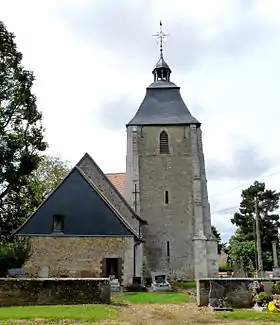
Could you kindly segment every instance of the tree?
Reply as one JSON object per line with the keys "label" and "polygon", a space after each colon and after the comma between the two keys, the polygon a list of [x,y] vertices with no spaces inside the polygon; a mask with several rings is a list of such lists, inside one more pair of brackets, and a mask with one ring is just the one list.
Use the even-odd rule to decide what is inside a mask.
{"label": "tree", "polygon": [[[263,255],[264,269],[272,269],[272,248],[271,244],[273,240],[279,241],[278,234],[278,229],[280,225],[279,216],[275,211],[279,208],[279,203],[280,193],[273,190],[267,190],[264,183],[256,181],[250,187],[242,191],[242,200],[240,204],[239,212],[235,213],[231,221],[238,229],[234,239],[240,243],[249,242],[254,244],[256,239],[255,228],[255,206],[257,201],[257,205],[259,213],[259,223],[261,231],[261,240]],[[255,251],[255,244],[254,249]]]}
{"label": "tree", "polygon": [[221,235],[218,231],[216,227],[213,224],[211,227],[213,235],[214,235],[217,240],[218,246],[218,254],[220,254],[224,246],[225,245],[221,243]]}
{"label": "tree", "polygon": [[31,250],[30,242],[28,240],[22,239],[17,239],[16,242],[5,244],[0,245],[0,277],[5,277],[7,273],[7,270],[13,268],[21,268],[21,267],[25,261],[29,258]]}
{"label": "tree", "polygon": [[29,177],[28,182],[23,186],[22,186],[19,192],[10,192],[6,197],[7,209],[8,207],[7,213],[3,213],[0,222],[0,241],[5,242],[11,242],[13,239],[12,235],[13,231],[19,227],[25,220],[43,201],[57,186],[63,179],[70,170],[70,166],[68,162],[62,160],[57,157],[47,156],[43,156],[36,170],[35,169]]}
{"label": "tree", "polygon": [[33,188],[33,194],[37,196],[37,200],[41,203],[59,184],[65,177],[70,170],[70,165],[68,161],[62,161],[59,157],[51,156],[43,156],[41,161],[37,169],[31,174],[31,178],[29,184],[29,188]]}
{"label": "tree", "polygon": [[3,23],[0,20],[0,140],[0,215],[7,214],[10,207],[17,203],[17,195],[23,186],[27,184],[29,176],[37,167],[40,162],[40,153],[44,151],[47,146],[44,140],[44,131],[42,125],[42,114],[38,111],[36,103],[36,98],[31,90],[34,79],[33,73],[24,69],[21,64],[22,58],[22,54],[17,49],[13,34],[7,31]]}
{"label": "tree", "polygon": [[38,167],[30,176],[27,183],[17,193],[9,192],[6,197],[6,202],[10,202],[8,213],[4,214],[0,220],[0,277],[6,275],[8,268],[20,268],[23,264],[30,254],[30,244],[28,240],[20,239],[12,236],[13,231],[19,227],[26,219],[58,185],[66,175],[70,169],[69,162],[60,160],[58,157],[43,156]]}
{"label": "tree", "polygon": [[254,266],[255,256],[255,245],[254,241],[240,241],[238,237],[238,232],[237,230],[237,234],[232,236],[229,241],[229,253],[230,259],[229,263],[231,267],[238,266],[236,267],[240,267],[246,272],[251,271],[252,267]]}

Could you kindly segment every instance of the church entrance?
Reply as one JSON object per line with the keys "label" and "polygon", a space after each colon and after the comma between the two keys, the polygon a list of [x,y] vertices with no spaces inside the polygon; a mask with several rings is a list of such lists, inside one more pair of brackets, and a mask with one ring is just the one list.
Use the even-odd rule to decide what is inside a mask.
{"label": "church entrance", "polygon": [[107,278],[111,276],[113,276],[121,282],[122,274],[122,258],[104,258],[102,261],[102,277],[106,277]]}

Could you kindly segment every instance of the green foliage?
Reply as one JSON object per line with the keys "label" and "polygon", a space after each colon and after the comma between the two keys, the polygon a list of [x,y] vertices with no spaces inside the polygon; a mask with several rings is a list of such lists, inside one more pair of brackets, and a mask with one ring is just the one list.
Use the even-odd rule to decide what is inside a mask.
{"label": "green foliage", "polygon": [[[280,225],[279,219],[279,215],[274,212],[279,208],[279,203],[280,193],[273,190],[267,190],[265,187],[265,183],[255,181],[253,185],[242,191],[242,200],[240,204],[239,212],[235,213],[231,221],[237,228],[237,230],[231,241],[230,245],[234,244],[234,247],[229,249],[230,259],[236,260],[237,256],[234,254],[241,254],[243,260],[250,261],[255,265],[255,241],[256,237],[255,230],[255,206],[256,198],[258,203],[257,206],[259,213],[259,223],[261,231],[261,240],[263,255],[263,259],[264,269],[271,269],[273,265],[272,252],[272,248],[271,244],[274,239],[279,243],[278,233],[278,229]],[[237,248],[239,244],[241,247]]]}
{"label": "green foliage", "polygon": [[255,257],[255,245],[254,241],[239,241],[238,235],[238,231],[237,229],[237,234],[236,236],[232,236],[229,241],[229,248],[230,264],[232,267],[236,265],[242,267],[245,272],[251,271]]}
{"label": "green foliage", "polygon": [[188,289],[196,289],[196,282],[194,281],[177,281],[175,282],[174,283],[174,287]]}
{"label": "green foliage", "polygon": [[69,163],[62,161],[57,157],[43,156],[36,170],[31,173],[26,184],[22,186],[19,192],[11,192],[6,195],[6,203],[9,203],[7,213],[2,213],[0,224],[1,228],[0,237],[0,242],[1,246],[0,253],[0,273],[4,274],[8,268],[20,268],[28,257],[29,249],[28,243],[12,236],[13,231],[17,229],[26,219],[58,185],[66,175],[70,169]]}
{"label": "green foliage", "polygon": [[41,160],[36,170],[33,171],[29,177],[27,183],[22,187],[18,193],[12,192],[7,195],[6,200],[7,204],[9,202],[7,213],[2,213],[2,222],[0,221],[1,228],[0,241],[5,242],[13,242],[12,232],[18,228],[26,219],[58,185],[63,179],[69,171],[70,167],[68,162],[60,160],[58,157],[42,156]]}
{"label": "green foliage", "polygon": [[276,283],[274,283],[272,287],[272,294],[280,294],[280,282]]}
{"label": "green foliage", "polygon": [[47,146],[43,139],[42,114],[38,111],[36,103],[36,98],[31,90],[33,85],[34,77],[32,72],[25,70],[21,64],[22,58],[22,54],[17,49],[13,34],[8,31],[0,20],[0,140],[0,230],[0,241],[11,241],[10,234],[17,224],[13,216],[9,217],[11,211],[16,211],[21,203],[21,199],[19,196],[20,191],[28,183],[28,179],[31,174],[39,165],[41,158],[40,154],[45,150]]}
{"label": "green foliage", "polygon": [[30,252],[30,244],[28,240],[18,238],[17,240],[16,240],[12,243],[1,244],[0,247],[0,277],[4,277],[7,273],[7,270],[11,268],[21,268],[22,264],[29,258]]}
{"label": "green foliage", "polygon": [[219,272],[226,272],[231,271],[231,267],[226,263],[222,264],[219,266]]}
{"label": "green foliage", "polygon": [[211,229],[213,234],[217,240],[218,248],[218,254],[222,253],[221,252],[225,247],[225,243],[221,243],[221,235],[218,231],[216,227],[213,225],[212,224]]}
{"label": "green foliage", "polygon": [[269,298],[268,294],[264,291],[262,292],[260,292],[257,296],[257,298],[256,298],[258,302],[265,303],[269,300]]}

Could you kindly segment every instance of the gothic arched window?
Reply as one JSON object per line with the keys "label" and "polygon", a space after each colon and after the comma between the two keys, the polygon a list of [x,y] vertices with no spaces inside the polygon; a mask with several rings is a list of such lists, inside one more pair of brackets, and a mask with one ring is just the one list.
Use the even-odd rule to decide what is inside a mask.
{"label": "gothic arched window", "polygon": [[160,134],[160,154],[169,154],[169,142],[168,135],[166,131],[162,131]]}

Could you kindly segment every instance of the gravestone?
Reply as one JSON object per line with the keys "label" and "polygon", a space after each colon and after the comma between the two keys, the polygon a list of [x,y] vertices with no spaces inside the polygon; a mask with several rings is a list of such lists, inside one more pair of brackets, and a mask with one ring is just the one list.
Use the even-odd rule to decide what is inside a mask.
{"label": "gravestone", "polygon": [[232,277],[237,278],[242,278],[246,277],[246,274],[243,268],[243,267],[240,266],[236,264],[233,267],[233,273]]}
{"label": "gravestone", "polygon": [[49,266],[45,266],[41,267],[38,273],[38,277],[41,278],[48,278],[49,276]]}
{"label": "gravestone", "polygon": [[276,278],[280,278],[280,267],[274,267],[273,270],[273,277]]}

